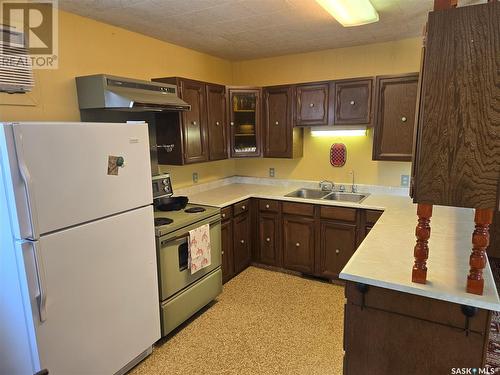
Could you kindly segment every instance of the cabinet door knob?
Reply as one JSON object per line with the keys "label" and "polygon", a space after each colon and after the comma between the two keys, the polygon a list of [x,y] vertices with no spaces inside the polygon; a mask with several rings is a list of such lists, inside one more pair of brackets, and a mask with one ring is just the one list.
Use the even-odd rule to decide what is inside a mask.
{"label": "cabinet door knob", "polygon": [[221,255],[224,255],[224,251],[221,251]]}
{"label": "cabinet door knob", "polygon": [[279,125],[279,121],[275,121],[275,125]]}
{"label": "cabinet door knob", "polygon": [[338,249],[336,249],[335,252],[336,254],[340,254],[340,250]]}
{"label": "cabinet door knob", "polygon": [[268,205],[267,203],[265,206],[266,209],[269,209],[270,207],[269,203]]}
{"label": "cabinet door knob", "polygon": [[243,244],[245,243],[245,240],[240,240],[240,243]]}
{"label": "cabinet door knob", "polygon": [[226,214],[224,212],[222,215],[222,218],[225,218],[226,216]]}
{"label": "cabinet door knob", "polygon": [[300,245],[300,243],[298,241],[295,245],[297,246],[295,247],[299,247]]}
{"label": "cabinet door knob", "polygon": [[246,208],[246,206],[244,205],[240,207],[243,209],[241,210],[245,210]]}
{"label": "cabinet door knob", "polygon": [[216,121],[216,126],[219,126],[220,124],[220,122],[218,121]]}
{"label": "cabinet door knob", "polygon": [[270,242],[270,238],[268,236],[266,239],[266,242]]}
{"label": "cabinet door knob", "polygon": [[231,126],[234,126],[234,122],[232,120],[230,123]]}
{"label": "cabinet door knob", "polygon": [[197,125],[197,122],[196,121],[192,121],[192,125]]}
{"label": "cabinet door knob", "polygon": [[401,121],[404,122],[408,121],[407,120],[407,117],[403,116],[402,118],[401,116]]}
{"label": "cabinet door knob", "polygon": [[309,107],[313,108],[314,107],[314,103],[310,103],[309,106]]}
{"label": "cabinet door knob", "polygon": [[355,105],[355,101],[353,100],[351,100],[350,103],[350,105]]}

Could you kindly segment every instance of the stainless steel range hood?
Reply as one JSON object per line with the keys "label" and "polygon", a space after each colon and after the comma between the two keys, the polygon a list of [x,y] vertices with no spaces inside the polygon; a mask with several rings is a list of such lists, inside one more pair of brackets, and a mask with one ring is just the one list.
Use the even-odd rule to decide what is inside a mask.
{"label": "stainless steel range hood", "polygon": [[161,83],[138,80],[102,74],[95,75],[76,77],[76,81],[79,105],[80,109],[107,109],[127,111],[187,111],[191,110],[191,106],[179,98],[177,94],[177,87],[173,85]]}

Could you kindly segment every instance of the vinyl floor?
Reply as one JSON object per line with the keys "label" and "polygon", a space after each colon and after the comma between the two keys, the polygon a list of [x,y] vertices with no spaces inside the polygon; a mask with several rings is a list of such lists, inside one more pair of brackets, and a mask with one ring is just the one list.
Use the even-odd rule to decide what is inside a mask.
{"label": "vinyl floor", "polygon": [[150,356],[129,373],[133,375],[222,374],[322,374],[342,374],[344,288],[333,284],[253,267],[250,267],[224,285],[224,290],[215,303],[193,318],[173,335],[157,345]]}

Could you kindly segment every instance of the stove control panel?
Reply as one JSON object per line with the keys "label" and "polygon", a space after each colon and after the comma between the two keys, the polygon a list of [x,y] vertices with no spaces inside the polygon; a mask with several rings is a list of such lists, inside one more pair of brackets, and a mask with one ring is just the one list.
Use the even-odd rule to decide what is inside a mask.
{"label": "stove control panel", "polygon": [[173,195],[173,191],[171,183],[170,174],[164,174],[157,176],[153,176],[152,180],[153,198],[168,197]]}

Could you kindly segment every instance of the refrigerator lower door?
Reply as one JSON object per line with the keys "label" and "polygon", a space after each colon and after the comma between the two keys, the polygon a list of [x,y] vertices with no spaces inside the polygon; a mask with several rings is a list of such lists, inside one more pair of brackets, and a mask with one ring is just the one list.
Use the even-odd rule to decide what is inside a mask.
{"label": "refrigerator lower door", "polygon": [[152,205],[41,237],[22,249],[27,270],[31,301],[41,368],[47,368],[51,375],[82,374],[114,374],[158,340],[160,335],[158,288]]}
{"label": "refrigerator lower door", "polygon": [[11,165],[12,178],[21,228],[20,239],[38,239],[40,235],[147,205],[152,203],[148,129],[146,124],[92,123],[17,123],[4,126]]}

